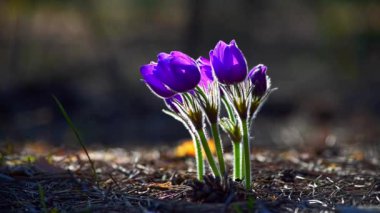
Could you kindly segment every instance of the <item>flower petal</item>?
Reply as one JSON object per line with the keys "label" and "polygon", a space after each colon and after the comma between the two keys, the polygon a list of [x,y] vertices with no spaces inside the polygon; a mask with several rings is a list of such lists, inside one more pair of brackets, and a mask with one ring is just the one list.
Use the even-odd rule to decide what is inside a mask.
{"label": "flower petal", "polygon": [[267,89],[267,77],[266,73],[267,71],[267,67],[261,63],[253,68],[252,69],[249,73],[248,77],[249,77],[251,81],[254,86],[252,92],[255,96],[260,97],[264,95]]}
{"label": "flower petal", "polygon": [[209,85],[213,82],[214,79],[212,73],[212,68],[210,62],[207,58],[201,56],[196,61],[199,67],[201,75],[201,79],[199,83],[200,86],[206,89],[208,89]]}
{"label": "flower petal", "polygon": [[140,72],[142,76],[144,81],[149,88],[158,96],[162,97],[163,98],[167,98],[172,97],[176,93],[171,90],[156,77],[155,74],[156,64],[154,63],[150,63],[152,64],[148,64],[144,65],[140,68]]}

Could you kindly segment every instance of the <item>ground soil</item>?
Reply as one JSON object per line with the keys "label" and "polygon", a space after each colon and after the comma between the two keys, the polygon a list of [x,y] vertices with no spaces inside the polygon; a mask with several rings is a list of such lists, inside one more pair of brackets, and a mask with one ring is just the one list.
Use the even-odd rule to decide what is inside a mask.
{"label": "ground soil", "polygon": [[[0,207],[1,211],[28,212],[367,212],[380,212],[380,169],[378,155],[367,156],[365,151],[358,148],[340,147],[321,147],[310,150],[294,149],[276,150],[256,147],[252,155],[253,183],[253,191],[245,191],[240,181],[233,181],[227,177],[220,180],[207,175],[204,182],[198,182],[195,178],[194,161],[192,157],[177,157],[170,148],[152,149],[137,149],[131,152],[124,149],[91,149],[90,155],[95,165],[97,176],[93,174],[90,163],[83,151],[56,148],[38,144],[27,144],[17,151],[8,146],[3,146],[1,153],[0,182]],[[230,168],[232,155],[226,154],[226,162]]]}

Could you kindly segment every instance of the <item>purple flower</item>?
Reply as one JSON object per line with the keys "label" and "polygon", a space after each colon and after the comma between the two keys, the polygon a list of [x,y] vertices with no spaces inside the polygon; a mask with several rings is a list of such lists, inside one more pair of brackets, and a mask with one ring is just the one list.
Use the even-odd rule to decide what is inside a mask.
{"label": "purple flower", "polygon": [[267,75],[266,77],[267,68],[265,65],[261,64],[260,64],[256,66],[249,72],[248,76],[254,86],[253,90],[252,92],[254,96],[260,97],[264,95],[267,89]]}
{"label": "purple flower", "polygon": [[207,58],[201,56],[196,61],[198,65],[200,70],[201,78],[199,84],[199,85],[205,89],[208,89],[210,84],[214,81],[212,73],[212,68],[210,62]]}
{"label": "purple flower", "polygon": [[201,77],[200,74],[199,69],[194,59],[183,53],[178,51],[173,51],[169,54],[165,53],[160,53],[158,56],[158,60],[156,70],[156,75],[159,80],[164,84],[168,86],[172,90],[178,92],[186,92],[196,87],[199,82]]}
{"label": "purple flower", "polygon": [[171,90],[157,78],[156,73],[157,64],[154,62],[150,62],[152,63],[144,65],[140,68],[140,72],[146,85],[157,95],[163,98],[168,98],[176,94]]}
{"label": "purple flower", "polygon": [[221,41],[218,42],[214,49],[210,51],[210,58],[214,73],[220,83],[228,85],[231,84],[235,84],[244,81],[247,75],[247,63],[245,58],[241,51],[237,46],[235,40],[231,40],[230,44],[226,44],[225,42]]}
{"label": "purple flower", "polygon": [[179,113],[179,111],[175,103],[176,102],[183,103],[183,99],[182,99],[181,95],[177,94],[175,96],[168,98],[165,99],[165,102],[168,107],[169,108],[174,111],[174,112]]}

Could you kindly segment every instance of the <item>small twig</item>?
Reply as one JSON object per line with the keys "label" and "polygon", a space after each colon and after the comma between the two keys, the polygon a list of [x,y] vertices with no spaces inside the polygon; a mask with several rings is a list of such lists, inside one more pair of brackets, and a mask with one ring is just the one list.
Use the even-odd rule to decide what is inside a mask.
{"label": "small twig", "polygon": [[119,184],[114,178],[112,175],[113,174],[109,174],[110,179],[113,181],[118,188],[120,190],[121,190],[121,186]]}

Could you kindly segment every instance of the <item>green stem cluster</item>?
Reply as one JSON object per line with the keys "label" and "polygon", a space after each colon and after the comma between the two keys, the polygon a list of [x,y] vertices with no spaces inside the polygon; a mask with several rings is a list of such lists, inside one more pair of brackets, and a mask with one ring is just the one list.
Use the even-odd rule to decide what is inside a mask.
{"label": "green stem cluster", "polygon": [[[269,94],[270,91],[266,94],[264,99],[257,99],[251,92],[252,88],[249,83],[241,83],[243,84],[218,87],[216,84],[211,91],[205,91],[201,88],[197,87],[195,94],[185,93],[182,94],[183,102],[174,102],[175,106],[179,109],[165,112],[183,123],[191,133],[193,137],[197,171],[197,178],[202,181],[205,173],[204,158],[202,150],[203,149],[212,173],[216,177],[224,178],[227,174],[225,162],[223,154],[223,146],[220,135],[219,126],[226,132],[232,141],[233,151],[233,178],[242,180],[247,190],[251,190],[251,165],[250,156],[249,129],[252,121],[260,106]],[[207,119],[215,145],[217,162],[209,146],[205,131],[205,118]],[[219,118],[220,105],[221,101],[224,104],[228,117]],[[223,95],[219,96],[219,89],[222,89]]]}

